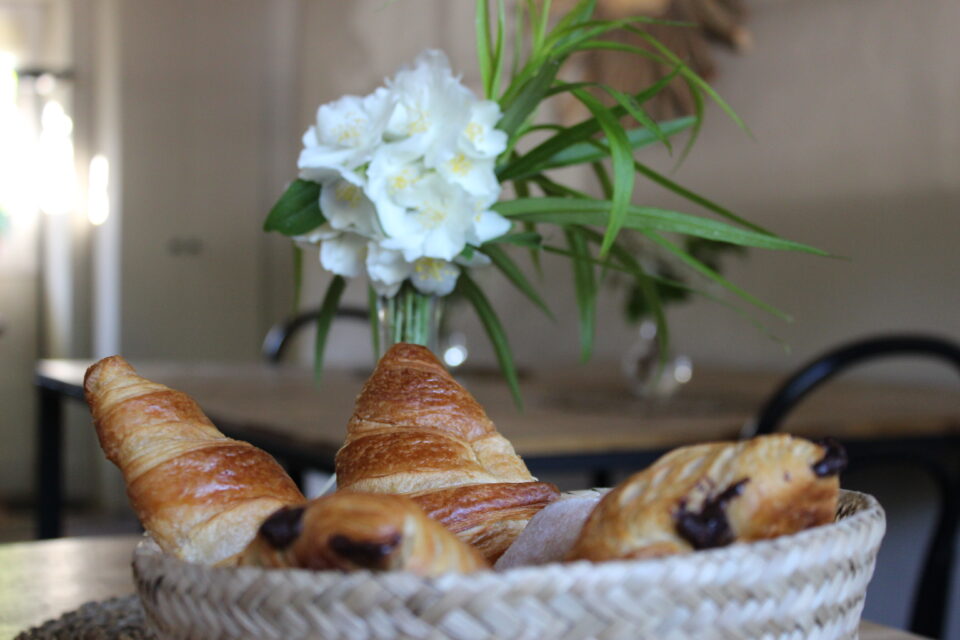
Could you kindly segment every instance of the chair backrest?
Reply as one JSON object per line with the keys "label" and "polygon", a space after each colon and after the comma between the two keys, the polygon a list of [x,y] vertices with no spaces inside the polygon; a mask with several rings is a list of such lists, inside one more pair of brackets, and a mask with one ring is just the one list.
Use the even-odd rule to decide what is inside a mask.
{"label": "chair backrest", "polygon": [[[863,362],[889,356],[927,356],[945,361],[953,365],[960,374],[960,346],[947,338],[918,334],[893,334],[871,337],[835,347],[806,364],[784,381],[763,406],[757,415],[744,429],[743,437],[775,432],[790,411],[812,391],[842,371]],[[957,533],[960,522],[960,445],[954,440],[952,451],[935,451],[929,455],[913,456],[910,460],[932,477],[940,493],[940,511],[914,598],[910,624],[912,632],[925,636],[941,638],[945,631]],[[890,463],[890,456],[860,456],[856,463]],[[945,453],[948,462],[942,462]]]}
{"label": "chair backrest", "polygon": [[[287,318],[273,325],[265,336],[261,349],[261,354],[265,361],[274,364],[281,362],[285,352],[295,334],[303,328],[313,325],[319,317],[320,309],[310,309]],[[347,318],[365,321],[369,321],[369,311],[364,307],[339,307],[336,313],[336,318]]]}

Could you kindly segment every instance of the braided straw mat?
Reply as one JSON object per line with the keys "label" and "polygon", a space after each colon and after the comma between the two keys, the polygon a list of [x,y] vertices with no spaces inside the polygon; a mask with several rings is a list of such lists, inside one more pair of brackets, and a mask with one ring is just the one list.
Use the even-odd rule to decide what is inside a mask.
{"label": "braided straw mat", "polygon": [[780,538],[658,559],[620,562],[552,564],[429,579],[406,573],[347,573],[208,567],[186,563],[163,554],[152,540],[144,540],[134,555],[134,574],[148,623],[160,638],[375,639],[397,638],[474,640],[491,639],[730,639],[798,640],[855,639],[866,591],[885,526],[884,514],[874,497],[844,490],[835,523]]}

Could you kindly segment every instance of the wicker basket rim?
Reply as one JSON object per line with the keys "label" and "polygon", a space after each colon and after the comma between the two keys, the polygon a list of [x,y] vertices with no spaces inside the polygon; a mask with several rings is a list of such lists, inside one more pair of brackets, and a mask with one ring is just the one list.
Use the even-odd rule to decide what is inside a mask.
{"label": "wicker basket rim", "polygon": [[[870,520],[884,522],[884,512],[878,501],[872,495],[848,490],[840,490],[840,506],[852,507],[851,511],[841,515],[835,522],[776,538],[745,543],[735,543],[725,547],[666,557],[593,563],[583,561],[516,567],[498,571],[491,569],[465,574],[447,574],[430,578],[406,572],[379,573],[367,570],[351,572],[356,579],[365,576],[375,580],[388,576],[405,576],[430,584],[455,578],[460,583],[466,585],[472,581],[485,582],[493,575],[507,579],[520,579],[543,571],[556,571],[558,567],[576,568],[591,565],[593,575],[602,576],[605,572],[615,576],[628,567],[651,566],[658,563],[667,568],[674,565],[695,562],[730,562],[746,556],[759,555],[769,556],[794,548],[801,548],[824,535],[826,531],[842,527],[848,529],[869,525]],[[134,550],[134,563],[139,559],[170,563],[180,570],[202,569],[209,572],[212,579],[227,581],[246,576],[260,575],[264,572],[294,576],[312,576],[319,581],[332,576],[343,577],[341,572],[300,569],[266,569],[259,567],[221,567],[198,565],[163,553],[157,544],[147,533]],[[604,489],[592,489],[582,491],[570,492],[566,495],[580,495],[607,491]]]}

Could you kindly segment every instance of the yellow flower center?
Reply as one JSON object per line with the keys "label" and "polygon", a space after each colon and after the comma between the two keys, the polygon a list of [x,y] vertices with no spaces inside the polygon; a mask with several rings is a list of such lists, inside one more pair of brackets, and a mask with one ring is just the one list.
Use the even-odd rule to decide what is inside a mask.
{"label": "yellow flower center", "polygon": [[475,122],[470,122],[465,130],[465,134],[470,141],[475,144],[482,138],[483,134],[483,127],[479,124]]}
{"label": "yellow flower center", "polygon": [[446,212],[444,210],[432,207],[428,207],[420,210],[419,215],[420,222],[425,227],[431,229],[437,228],[443,223],[447,216]]}
{"label": "yellow flower center", "polygon": [[442,260],[431,258],[419,258],[414,264],[414,268],[417,274],[424,279],[429,279],[439,281],[443,279],[443,271],[444,263]]}
{"label": "yellow flower center", "polygon": [[348,203],[351,207],[357,207],[361,201],[361,191],[356,185],[341,182],[343,183],[338,184],[335,190],[335,195],[337,200]]}
{"label": "yellow flower center", "polygon": [[336,129],[338,143],[345,146],[350,146],[356,143],[361,137],[363,128],[366,124],[365,119],[358,117],[354,117],[350,122],[341,126]]}
{"label": "yellow flower center", "polygon": [[414,113],[415,117],[411,119],[411,120],[407,127],[409,136],[427,131],[429,127],[430,113],[421,109],[417,109]]}
{"label": "yellow flower center", "polygon": [[404,169],[403,171],[397,174],[390,179],[390,187],[394,192],[403,191],[412,185],[417,181],[410,169]]}
{"label": "yellow flower center", "polygon": [[450,170],[454,173],[461,176],[467,175],[472,168],[472,161],[462,153],[459,153],[450,160],[449,163]]}

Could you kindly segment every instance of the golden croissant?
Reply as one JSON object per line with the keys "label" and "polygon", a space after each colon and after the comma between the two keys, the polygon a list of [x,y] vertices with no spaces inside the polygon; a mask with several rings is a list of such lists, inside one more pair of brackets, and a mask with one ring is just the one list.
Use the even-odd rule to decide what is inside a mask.
{"label": "golden croissant", "polygon": [[402,570],[426,576],[434,576],[448,572],[467,572],[489,567],[477,550],[463,542],[439,523],[431,519],[410,499],[402,496],[338,491],[333,494],[312,500],[304,505],[283,508],[266,519],[253,542],[236,559],[237,564],[280,568],[291,567],[319,570],[350,571],[360,569],[379,571]]}
{"label": "golden croissant", "polygon": [[450,374],[426,347],[401,343],[389,348],[360,392],[348,424],[346,442],[335,457],[338,486],[343,489],[411,496],[429,514],[476,547],[492,562],[513,542],[534,514],[559,495],[555,485],[536,481],[509,442],[498,432],[477,401]]}
{"label": "golden croissant", "polygon": [[847,460],[843,449],[834,440],[817,443],[783,434],[775,434],[735,443],[711,443],[679,448],[663,456],[647,469],[635,474],[603,497],[588,518],[568,558],[598,561],[620,559],[655,557],[726,545],[735,541],[749,541],[776,537],[833,521],[837,506],[839,487],[838,475]]}
{"label": "golden croissant", "polygon": [[99,361],[86,371],[83,390],[92,414],[100,444],[107,457],[122,470],[131,504],[144,527],[164,551],[192,562],[215,564],[243,550],[251,542],[264,519],[282,507],[299,504],[305,500],[293,481],[271,456],[250,444],[228,438],[218,431],[190,396],[142,378],[122,357],[114,356]]}

